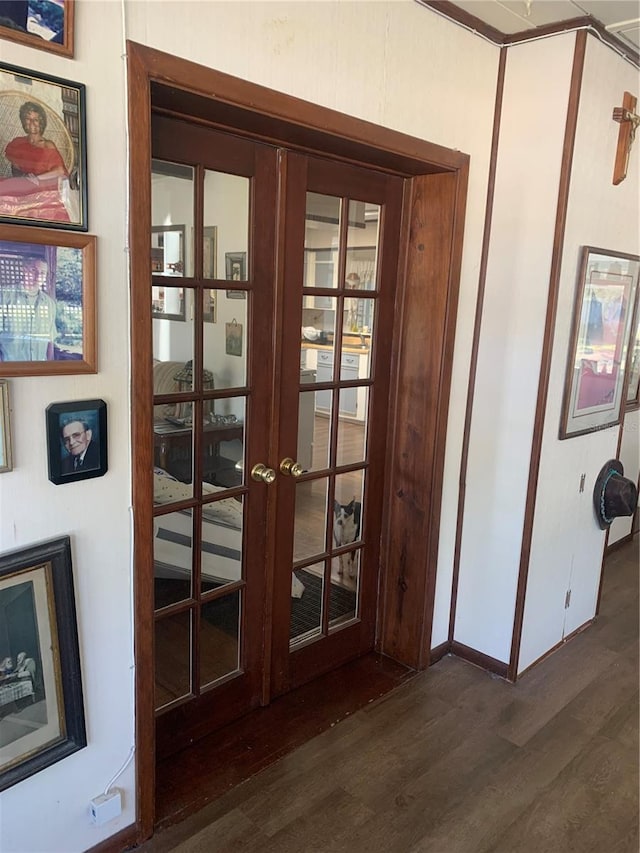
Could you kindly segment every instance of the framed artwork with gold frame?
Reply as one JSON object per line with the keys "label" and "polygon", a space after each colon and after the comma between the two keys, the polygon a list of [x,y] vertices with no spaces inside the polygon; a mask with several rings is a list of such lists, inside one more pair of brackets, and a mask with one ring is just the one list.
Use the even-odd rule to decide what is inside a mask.
{"label": "framed artwork with gold frame", "polygon": [[96,237],[91,235],[7,225],[0,225],[0,377],[97,373],[96,311]]}

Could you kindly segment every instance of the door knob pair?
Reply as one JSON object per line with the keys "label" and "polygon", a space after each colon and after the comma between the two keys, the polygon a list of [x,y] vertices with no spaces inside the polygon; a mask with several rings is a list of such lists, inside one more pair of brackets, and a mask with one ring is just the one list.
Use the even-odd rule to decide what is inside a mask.
{"label": "door knob pair", "polygon": [[[276,478],[276,473],[274,469],[268,467],[262,463],[257,463],[251,470],[251,476],[255,481],[262,482],[269,484],[273,483]],[[281,461],[279,468],[281,473],[287,476],[290,476],[296,479],[302,475],[303,469],[301,465],[289,457],[287,457]]]}

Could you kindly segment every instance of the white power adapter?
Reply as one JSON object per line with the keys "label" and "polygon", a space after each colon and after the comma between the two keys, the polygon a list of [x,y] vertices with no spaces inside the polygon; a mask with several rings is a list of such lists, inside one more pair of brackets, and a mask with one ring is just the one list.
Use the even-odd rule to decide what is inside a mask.
{"label": "white power adapter", "polygon": [[121,791],[116,788],[91,800],[90,805],[90,813],[94,824],[98,825],[102,825],[120,815],[122,811],[122,802]]}

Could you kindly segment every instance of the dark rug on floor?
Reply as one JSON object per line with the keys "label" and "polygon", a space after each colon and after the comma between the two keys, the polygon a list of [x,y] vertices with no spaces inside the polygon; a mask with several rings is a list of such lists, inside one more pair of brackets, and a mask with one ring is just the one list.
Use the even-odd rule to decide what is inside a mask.
{"label": "dark rug on floor", "polygon": [[[294,572],[306,588],[301,599],[291,598],[291,611],[290,638],[297,637],[320,626],[321,603],[323,579],[302,569]],[[238,618],[238,592],[205,604],[202,616],[217,627],[233,636],[237,636]],[[158,609],[190,597],[190,581],[181,579],[156,578],[154,583],[155,589],[155,607]],[[333,583],[330,596],[329,617],[330,621],[355,613],[356,593]],[[216,584],[205,584],[206,591],[215,588]]]}
{"label": "dark rug on floor", "polygon": [[[303,570],[297,570],[294,575],[306,586],[301,599],[292,598],[290,634],[290,638],[297,637],[319,626],[320,622],[322,589],[323,583],[322,578]],[[356,593],[343,587],[332,584],[329,609],[329,621],[335,620],[350,614],[355,614],[356,600]]]}

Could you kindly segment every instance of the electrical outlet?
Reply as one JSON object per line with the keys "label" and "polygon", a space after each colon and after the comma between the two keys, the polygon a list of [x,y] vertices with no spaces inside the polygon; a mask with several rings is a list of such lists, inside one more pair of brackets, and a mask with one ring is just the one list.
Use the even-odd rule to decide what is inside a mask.
{"label": "electrical outlet", "polygon": [[106,794],[103,794],[91,800],[90,807],[90,813],[94,824],[101,825],[119,816],[122,811],[122,799],[120,789],[114,789]]}

